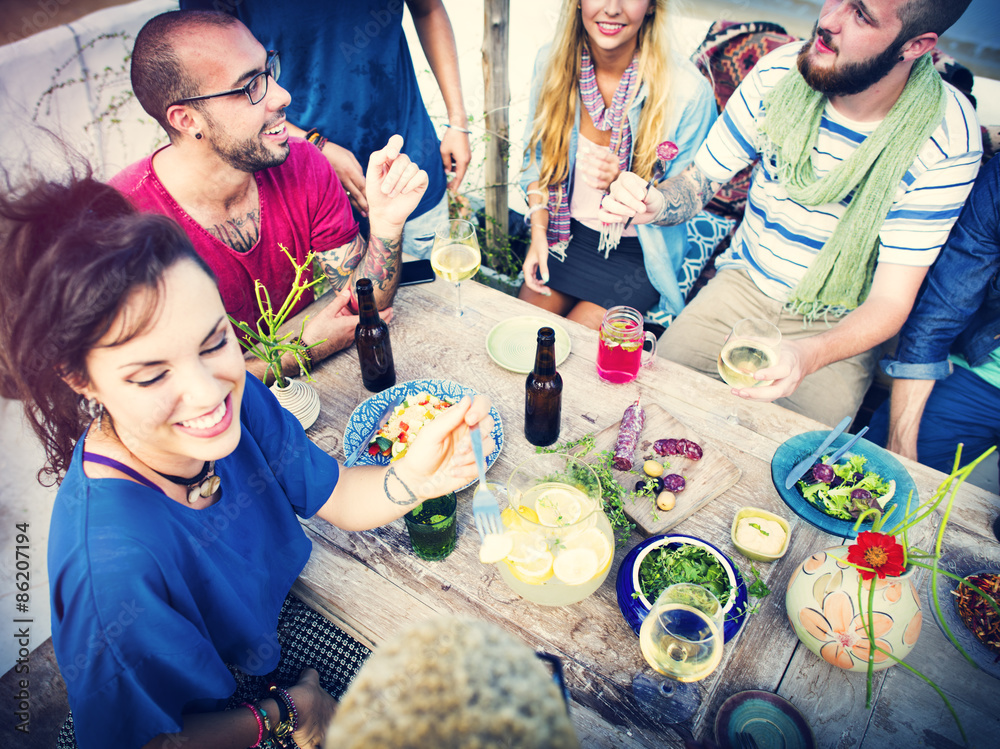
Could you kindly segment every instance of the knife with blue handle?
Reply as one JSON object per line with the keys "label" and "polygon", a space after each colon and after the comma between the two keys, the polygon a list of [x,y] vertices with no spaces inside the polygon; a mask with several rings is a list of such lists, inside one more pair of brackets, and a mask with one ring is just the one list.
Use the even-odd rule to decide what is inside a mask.
{"label": "knife with blue handle", "polygon": [[387,422],[393,411],[403,400],[405,396],[401,395],[390,402],[381,413],[376,421],[374,426],[361,440],[357,446],[345,460],[343,466],[350,467],[354,465],[360,457],[362,453],[369,445],[374,436]]}
{"label": "knife with blue handle", "polygon": [[789,473],[785,481],[785,488],[790,490],[795,484],[812,466],[823,454],[829,447],[846,429],[852,421],[852,417],[846,416],[830,433],[814,452],[794,466]]}
{"label": "knife with blue handle", "polygon": [[850,448],[854,446],[857,441],[868,431],[868,427],[866,426],[857,433],[832,455],[827,465],[834,466]]}

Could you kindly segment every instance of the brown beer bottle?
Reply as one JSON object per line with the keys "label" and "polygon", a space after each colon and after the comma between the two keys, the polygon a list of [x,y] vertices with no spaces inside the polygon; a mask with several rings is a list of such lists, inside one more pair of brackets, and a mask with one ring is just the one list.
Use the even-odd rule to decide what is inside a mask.
{"label": "brown beer bottle", "polygon": [[356,287],[360,320],[355,330],[355,341],[359,357],[363,384],[368,391],[379,392],[396,384],[396,378],[390,342],[388,324],[379,316],[374,297],[371,279],[366,278],[357,280]]}
{"label": "brown beer bottle", "polygon": [[536,357],[533,371],[527,375],[525,386],[526,395],[524,427],[526,440],[537,446],[546,446],[556,442],[560,434],[562,379],[560,374],[556,371],[555,340],[555,332],[550,326],[538,329]]}

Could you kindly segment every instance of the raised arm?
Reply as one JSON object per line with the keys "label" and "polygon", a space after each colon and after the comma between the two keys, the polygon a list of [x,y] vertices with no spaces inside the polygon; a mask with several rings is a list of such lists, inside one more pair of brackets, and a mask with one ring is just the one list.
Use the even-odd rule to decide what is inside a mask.
{"label": "raised arm", "polygon": [[663,182],[659,185],[647,190],[647,182],[634,173],[624,171],[611,186],[608,195],[604,198],[599,215],[602,221],[609,223],[622,222],[632,218],[636,224],[649,223],[665,226],[680,224],[691,219],[705,207],[723,183],[710,180],[693,162],[680,174]]}
{"label": "raised arm", "polygon": [[468,134],[464,131],[468,125],[461,86],[454,32],[442,0],[406,0],[423,50],[440,89],[446,107],[449,126],[442,137],[440,151],[445,173],[454,172],[454,176],[447,186],[457,190],[463,179],[471,159],[471,152]]}

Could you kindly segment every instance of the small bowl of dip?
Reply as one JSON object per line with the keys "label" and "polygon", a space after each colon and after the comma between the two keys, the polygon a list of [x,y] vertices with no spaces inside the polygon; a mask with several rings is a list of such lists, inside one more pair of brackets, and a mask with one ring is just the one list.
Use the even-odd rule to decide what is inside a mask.
{"label": "small bowl of dip", "polygon": [[753,507],[743,507],[735,515],[732,526],[731,539],[735,548],[746,557],[756,561],[769,562],[781,558],[788,550],[790,535],[790,525],[785,519],[769,511]]}

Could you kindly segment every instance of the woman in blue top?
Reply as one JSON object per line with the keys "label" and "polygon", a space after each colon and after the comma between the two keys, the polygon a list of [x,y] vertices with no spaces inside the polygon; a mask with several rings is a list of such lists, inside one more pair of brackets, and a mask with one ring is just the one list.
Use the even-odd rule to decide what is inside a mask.
{"label": "woman in blue top", "polygon": [[466,434],[489,412],[487,399],[464,400],[427,426],[405,456],[389,468],[357,467],[341,472],[337,461],[311,443],[298,423],[245,368],[238,341],[225,312],[214,279],[178,225],[163,216],[138,215],[114,189],[87,178],[68,185],[41,184],[17,201],[0,200],[4,222],[0,282],[0,341],[4,368],[47,452],[47,464],[38,475],[60,483],[49,540],[53,641],[74,716],[77,742],[83,748],[166,746],[233,748],[261,745],[287,727],[298,746],[318,746],[336,703],[320,686],[315,670],[304,670],[298,683],[234,710],[223,710],[237,685],[227,663],[246,675],[266,675],[277,666],[281,649],[276,632],[281,607],[312,548],[296,518],[315,514],[347,530],[369,529],[396,519],[421,500],[456,489],[477,475]]}
{"label": "woman in blue top", "polygon": [[525,279],[519,297],[596,329],[608,307],[623,303],[648,313],[646,317],[666,325],[684,306],[684,295],[707,256],[701,257],[691,279],[678,278],[687,256],[698,250],[688,243],[688,227],[631,226],[616,247],[607,252],[601,242],[601,223],[597,216],[602,197],[620,171],[630,170],[650,179],[659,142],[670,140],[680,149],[675,159],[667,163],[666,176],[685,169],[716,118],[716,105],[710,86],[689,61],[674,56],[669,45],[668,0],[565,0],[554,43],[539,52],[533,76],[522,182],[527,194],[531,241],[523,267]]}

